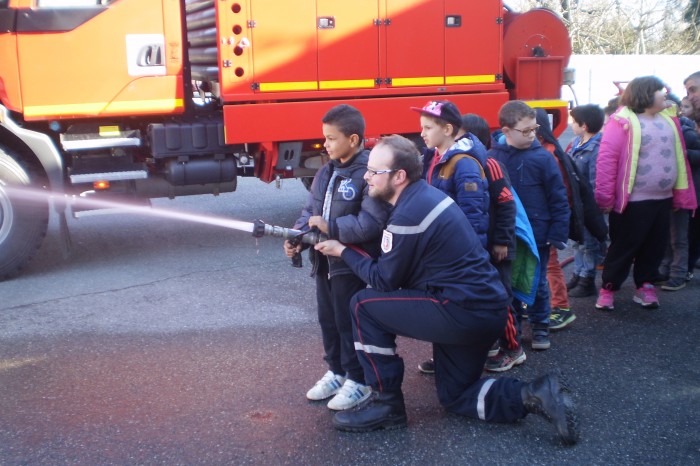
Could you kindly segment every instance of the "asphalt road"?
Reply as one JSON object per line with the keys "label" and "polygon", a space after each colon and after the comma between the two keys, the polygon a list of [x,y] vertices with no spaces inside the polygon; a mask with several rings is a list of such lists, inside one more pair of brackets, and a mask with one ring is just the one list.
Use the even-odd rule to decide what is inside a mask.
{"label": "asphalt road", "polygon": [[[581,419],[581,443],[570,448],[560,446],[549,423],[532,415],[514,425],[489,424],[445,413],[437,401],[432,377],[419,374],[415,367],[431,353],[427,343],[399,339],[399,352],[406,360],[405,394],[410,425],[405,429],[364,434],[335,432],[326,404],[308,402],[303,394],[325,371],[315,309],[314,286],[307,267],[294,270],[283,255],[279,238],[254,239],[248,233],[171,220],[119,214],[69,220],[75,247],[70,258],[62,258],[55,217],[41,251],[22,276],[0,284],[0,464],[92,465],[99,464],[548,464],[677,465],[700,464],[700,369],[696,360],[699,335],[700,277],[678,292],[662,292],[660,310],[643,310],[631,302],[633,287],[629,281],[619,294],[614,313],[593,310],[594,298],[572,300],[578,317],[571,327],[552,336],[552,349],[542,352],[527,351],[527,362],[506,375],[528,380],[549,369],[560,368],[568,377]],[[250,221],[260,218],[271,224],[289,226],[297,216],[306,193],[298,181],[285,181],[282,191],[255,180],[242,180],[237,193],[157,201],[156,206]]]}

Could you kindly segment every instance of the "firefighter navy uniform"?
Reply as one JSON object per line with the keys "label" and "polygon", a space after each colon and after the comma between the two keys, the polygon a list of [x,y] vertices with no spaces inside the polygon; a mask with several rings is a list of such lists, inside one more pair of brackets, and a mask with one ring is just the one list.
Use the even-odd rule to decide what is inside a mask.
{"label": "firefighter navy uniform", "polygon": [[436,385],[440,403],[451,412],[492,422],[513,422],[527,415],[520,393],[525,383],[509,377],[480,379],[489,348],[502,332],[507,320],[507,295],[485,249],[463,213],[453,200],[440,191],[419,180],[407,186],[397,200],[382,237],[382,255],[377,259],[369,258],[348,247],[342,253],[343,261],[372,288],[363,290],[353,297],[350,308],[355,346],[365,374],[365,382],[378,392],[400,393],[405,365],[396,350],[396,335],[432,342]]}

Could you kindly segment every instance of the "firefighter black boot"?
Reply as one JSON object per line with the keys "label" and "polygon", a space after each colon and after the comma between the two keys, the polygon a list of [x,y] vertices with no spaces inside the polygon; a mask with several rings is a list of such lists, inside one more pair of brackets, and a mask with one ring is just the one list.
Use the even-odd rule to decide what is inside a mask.
{"label": "firefighter black boot", "polygon": [[595,281],[594,277],[581,277],[578,281],[575,287],[571,289],[568,293],[569,297],[585,297],[592,296],[596,294]]}
{"label": "firefighter black boot", "polygon": [[402,392],[399,390],[391,392],[379,392],[373,391],[369,398],[356,407],[349,410],[341,411],[335,414],[333,422],[335,428],[342,431],[357,432],[367,432],[380,429],[393,429],[405,427],[407,423],[404,401]]}
{"label": "firefighter black boot", "polygon": [[574,410],[574,406],[569,394],[569,390],[559,371],[555,371],[540,377],[525,385],[521,390],[521,394],[524,406],[527,412],[540,415],[554,425],[563,444],[572,445],[578,441],[578,421]]}

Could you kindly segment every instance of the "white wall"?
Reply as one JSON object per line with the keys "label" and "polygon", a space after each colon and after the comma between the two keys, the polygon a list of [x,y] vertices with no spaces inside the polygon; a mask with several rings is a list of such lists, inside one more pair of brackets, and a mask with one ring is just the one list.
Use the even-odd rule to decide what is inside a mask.
{"label": "white wall", "polygon": [[[636,77],[648,75],[655,75],[667,84],[675,95],[682,97],[686,95],[683,80],[692,73],[700,70],[700,56],[696,55],[572,55],[568,66],[576,70],[576,83],[572,86],[579,105],[589,103],[595,103],[604,107],[609,99],[617,95],[617,90],[612,81],[629,81]],[[562,99],[571,101],[575,100],[572,91],[565,85],[562,89]]]}

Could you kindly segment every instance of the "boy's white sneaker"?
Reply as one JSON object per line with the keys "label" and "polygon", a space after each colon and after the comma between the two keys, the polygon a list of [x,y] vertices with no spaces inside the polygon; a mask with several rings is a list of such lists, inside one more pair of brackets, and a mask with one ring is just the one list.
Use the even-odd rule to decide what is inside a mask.
{"label": "boy's white sneaker", "polygon": [[346,381],[345,377],[335,374],[329,370],[306,394],[307,399],[315,401],[323,400],[337,393]]}
{"label": "boy's white sneaker", "polygon": [[369,397],[371,393],[371,387],[359,384],[349,379],[347,379],[336,395],[329,401],[327,405],[329,409],[338,411],[342,410],[346,410],[354,407]]}

